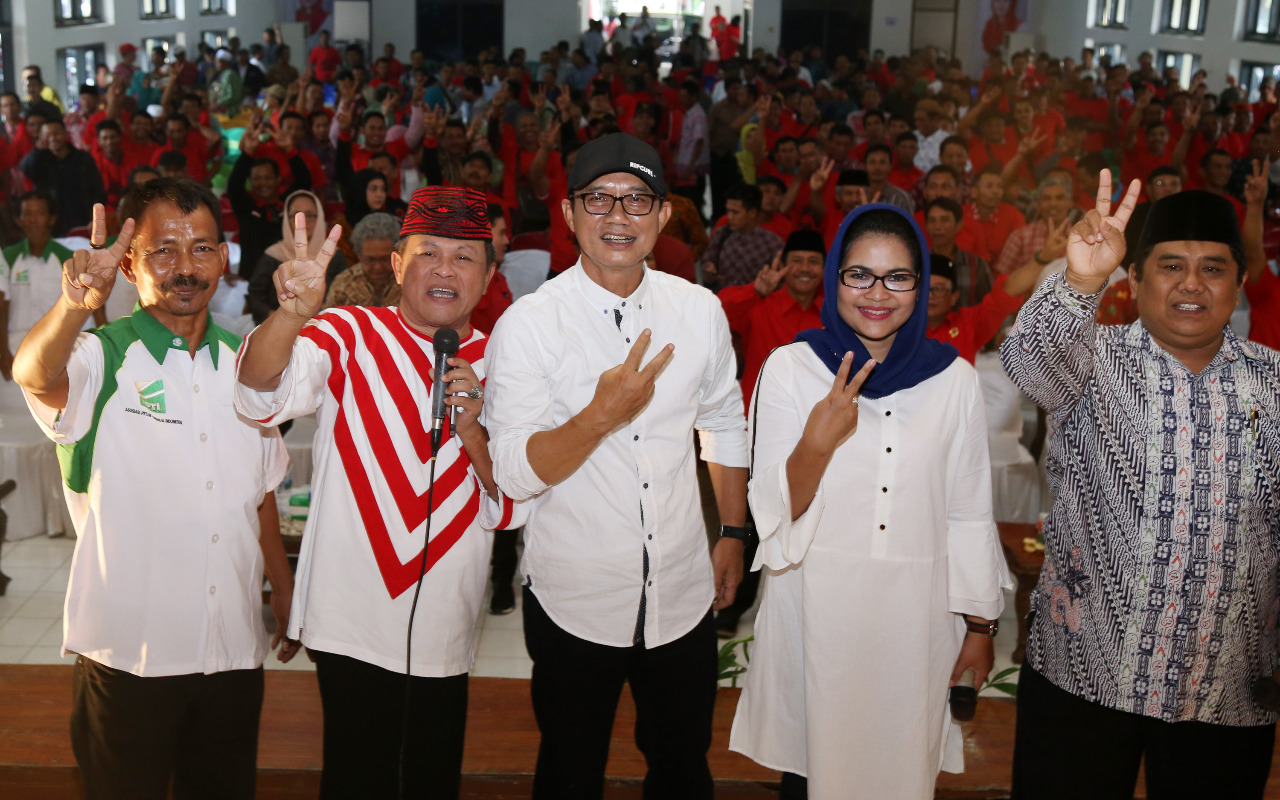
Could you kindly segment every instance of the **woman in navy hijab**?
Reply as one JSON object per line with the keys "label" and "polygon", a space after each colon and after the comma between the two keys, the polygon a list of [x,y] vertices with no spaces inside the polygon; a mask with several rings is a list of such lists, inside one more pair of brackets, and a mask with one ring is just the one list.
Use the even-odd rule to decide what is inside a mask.
{"label": "woman in navy hijab", "polygon": [[782,797],[818,800],[933,798],[937,772],[963,770],[961,733],[948,716],[948,690],[970,670],[977,686],[991,669],[993,624],[1003,609],[1002,587],[1011,585],[993,520],[986,419],[977,374],[951,347],[926,337],[929,267],[924,236],[910,216],[894,206],[870,203],[853,211],[840,227],[826,265],[822,329],[807,331],[768,358],[759,376],[750,417],[754,459],[749,499],[761,541],[754,568],[766,570],[763,604],[755,625],[755,644],[729,747],[788,774]]}

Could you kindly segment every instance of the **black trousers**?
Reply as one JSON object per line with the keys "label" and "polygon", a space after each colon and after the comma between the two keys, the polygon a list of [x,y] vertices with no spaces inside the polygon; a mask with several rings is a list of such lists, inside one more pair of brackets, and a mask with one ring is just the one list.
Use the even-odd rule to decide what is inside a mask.
{"label": "black trousers", "polygon": [[78,656],[74,665],[71,740],[87,800],[166,800],[172,780],[173,797],[179,800],[233,800],[254,798],[259,720],[263,696],[263,670],[257,669],[160,677],[139,677]]}
{"label": "black trousers", "polygon": [[642,787],[644,800],[712,800],[713,784],[707,760],[717,688],[718,650],[710,611],[692,631],[677,640],[655,648],[605,646],[577,638],[554,624],[528,586],[523,589],[523,612],[526,647],[534,663],[531,686],[533,706],[541,735],[533,792],[533,800],[599,800],[603,795],[604,775],[616,709],[624,683],[629,683],[637,713],[635,736],[638,749],[644,754],[649,769]]}
{"label": "black trousers", "polygon": [[399,798],[400,750],[405,743],[404,798],[452,800],[459,798],[468,691],[468,674],[440,678],[410,677],[408,737],[402,737],[406,699],[406,675],[393,672],[350,657],[313,650],[322,702],[324,724],[321,799]]}
{"label": "black trousers", "polygon": [[1148,800],[1250,800],[1263,797],[1272,759],[1276,726],[1234,727],[1196,722],[1172,723],[1104,707],[1066,692],[1026,665],[1020,673],[1013,767],[1012,800],[1129,800],[1133,797],[1140,763],[1144,761]]}
{"label": "black trousers", "polygon": [[505,585],[510,585],[513,580],[518,563],[517,543],[522,529],[494,531],[494,539],[491,554],[491,580],[494,586]]}

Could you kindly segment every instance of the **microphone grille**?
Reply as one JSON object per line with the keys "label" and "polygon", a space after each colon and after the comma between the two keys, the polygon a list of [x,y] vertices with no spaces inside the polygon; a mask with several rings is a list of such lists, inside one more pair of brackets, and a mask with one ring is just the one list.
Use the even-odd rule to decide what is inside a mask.
{"label": "microphone grille", "polygon": [[458,352],[460,345],[460,340],[456,329],[446,327],[437,329],[433,338],[433,344],[435,353],[451,356]]}

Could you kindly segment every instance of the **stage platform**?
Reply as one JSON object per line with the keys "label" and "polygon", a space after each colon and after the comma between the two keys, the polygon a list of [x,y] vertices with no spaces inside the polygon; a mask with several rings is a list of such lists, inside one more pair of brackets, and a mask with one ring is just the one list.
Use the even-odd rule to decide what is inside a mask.
{"label": "stage platform", "polygon": [[[82,796],[68,734],[72,667],[63,665],[0,665],[0,797],[24,800],[62,800]],[[528,680],[472,677],[462,796],[468,800],[503,800],[529,797],[539,735],[529,701]],[[258,797],[262,800],[311,800],[318,795],[322,726],[319,696],[314,672],[266,671],[266,688],[260,735]],[[937,798],[1007,798],[1014,731],[1014,705],[1011,700],[980,698],[976,718],[964,726],[967,773],[939,776]],[[778,775],[727,749],[728,735],[738,695],[737,689],[722,689],[717,707],[710,764],[717,781],[717,800],[763,800],[776,796]],[[608,774],[607,800],[640,800],[644,763],[633,742],[634,710],[628,693],[624,692],[615,724]],[[1280,799],[1280,761],[1278,757],[1267,798]]]}

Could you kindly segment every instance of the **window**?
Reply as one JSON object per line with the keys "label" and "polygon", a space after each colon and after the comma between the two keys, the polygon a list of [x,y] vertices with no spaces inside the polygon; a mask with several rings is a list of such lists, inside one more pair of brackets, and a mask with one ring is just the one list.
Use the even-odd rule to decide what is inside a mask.
{"label": "window", "polygon": [[96,69],[99,64],[106,64],[104,44],[95,44],[76,47],[65,48],[57,50],[57,61],[63,77],[62,97],[70,99],[78,97],[80,85],[87,83],[94,83]]}
{"label": "window", "polygon": [[1200,68],[1200,56],[1196,54],[1161,50],[1158,53],[1155,65],[1162,73],[1169,68],[1176,68],[1178,72],[1179,85],[1184,89],[1188,89],[1192,77]]}
{"label": "window", "polygon": [[7,90],[12,88],[13,64],[13,55],[11,51],[12,33],[12,23],[10,9],[10,0],[0,0],[0,86]]}
{"label": "window", "polygon": [[222,14],[227,14],[226,4],[227,0],[201,0],[201,14],[205,15]]}
{"label": "window", "polygon": [[1200,35],[1204,33],[1205,20],[1208,0],[1163,0],[1161,27],[1161,32],[1177,34],[1189,34]]}
{"label": "window", "polygon": [[140,13],[141,19],[146,20],[173,18],[174,14],[173,0],[140,0]]}
{"label": "window", "polygon": [[54,0],[55,24],[60,27],[104,22],[101,8],[101,0]]}
{"label": "window", "polygon": [[1102,43],[1095,46],[1095,53],[1097,61],[1102,64],[1104,57],[1110,59],[1106,62],[1112,65],[1125,63],[1125,52],[1124,45],[1117,43]]}
{"label": "window", "polygon": [[1246,39],[1269,41],[1280,41],[1280,0],[1250,0],[1244,35]]}
{"label": "window", "polygon": [[163,49],[166,55],[166,59],[170,56],[175,45],[175,41],[173,37],[151,37],[143,39],[142,50],[140,58],[144,64],[149,64],[150,54],[155,47],[159,47]]}
{"label": "window", "polygon": [[1241,67],[1240,86],[1246,93],[1249,103],[1260,102],[1260,86],[1263,79],[1269,77],[1276,81],[1280,82],[1280,64],[1270,64],[1251,62],[1244,62]]}
{"label": "window", "polygon": [[225,47],[228,35],[226,30],[206,30],[201,32],[201,39],[206,45],[215,50]]}
{"label": "window", "polygon": [[1127,16],[1129,8],[1129,0],[1096,0],[1094,23],[1095,27],[1102,27],[1123,28],[1127,27]]}

